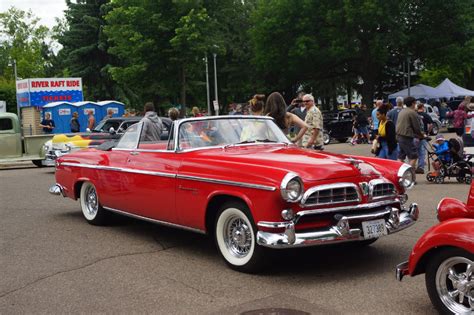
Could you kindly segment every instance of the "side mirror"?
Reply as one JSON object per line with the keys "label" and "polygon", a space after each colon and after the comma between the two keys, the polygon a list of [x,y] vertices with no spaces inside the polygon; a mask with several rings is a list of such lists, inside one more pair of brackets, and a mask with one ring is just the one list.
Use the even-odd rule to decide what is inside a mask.
{"label": "side mirror", "polygon": [[112,127],[110,127],[109,132],[111,134],[115,134],[116,132],[114,128]]}

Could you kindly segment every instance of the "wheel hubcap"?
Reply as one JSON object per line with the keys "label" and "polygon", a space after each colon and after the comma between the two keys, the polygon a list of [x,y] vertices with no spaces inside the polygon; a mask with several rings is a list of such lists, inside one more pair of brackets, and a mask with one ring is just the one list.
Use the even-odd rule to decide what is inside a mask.
{"label": "wheel hubcap", "polygon": [[94,187],[89,187],[86,193],[86,203],[88,214],[94,217],[98,210],[98,201],[96,191]]}
{"label": "wheel hubcap", "polygon": [[241,258],[245,257],[248,253],[251,248],[253,237],[252,232],[246,221],[239,217],[235,216],[228,219],[225,225],[225,242],[228,249],[231,254],[236,257]]}
{"label": "wheel hubcap", "polygon": [[474,262],[464,257],[452,257],[443,262],[438,269],[436,277],[436,285],[439,296],[442,301],[451,312],[458,314],[470,314],[474,309]]}

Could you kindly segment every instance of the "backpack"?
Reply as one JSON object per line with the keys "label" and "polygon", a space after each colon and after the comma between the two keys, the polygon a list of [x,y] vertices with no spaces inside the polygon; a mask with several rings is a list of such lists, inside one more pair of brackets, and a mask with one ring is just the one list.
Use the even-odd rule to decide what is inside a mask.
{"label": "backpack", "polygon": [[461,144],[458,139],[454,138],[450,138],[452,139],[449,139],[448,144],[449,147],[451,152],[454,154],[459,155],[457,156],[462,156],[461,148]]}

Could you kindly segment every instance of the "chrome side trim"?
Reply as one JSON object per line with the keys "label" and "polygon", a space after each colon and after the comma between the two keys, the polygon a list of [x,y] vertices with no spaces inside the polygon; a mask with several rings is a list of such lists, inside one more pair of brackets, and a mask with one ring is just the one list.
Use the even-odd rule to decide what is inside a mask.
{"label": "chrome side trim", "polygon": [[393,199],[395,200],[388,200],[375,202],[371,203],[348,206],[330,208],[326,208],[310,210],[299,211],[296,215],[297,217],[301,217],[307,215],[326,213],[336,212],[348,210],[364,210],[383,206],[396,204],[400,205],[400,201],[397,199]]}
{"label": "chrome side trim", "polygon": [[61,163],[61,165],[86,168],[103,170],[116,171],[129,173],[133,173],[147,175],[163,177],[170,178],[176,178],[176,174],[167,173],[150,171],[139,170],[126,168],[97,165],[84,164],[80,163],[76,163],[64,162],[65,163]]}
{"label": "chrome side trim", "polygon": [[188,180],[198,181],[210,183],[215,183],[233,186],[258,189],[262,190],[271,191],[275,191],[276,187],[269,186],[249,183],[224,180],[193,176],[181,175],[160,172],[146,171],[126,168],[86,164],[65,162],[60,164],[62,165],[76,167],[105,170],[139,174],[171,178],[178,178]]}
{"label": "chrome side trim", "polygon": [[179,179],[198,181],[209,183],[215,183],[227,185],[247,188],[251,188],[269,191],[275,191],[277,187],[268,186],[264,185],[247,183],[243,182],[239,182],[226,180],[214,179],[202,177],[195,176],[181,175],[178,174],[177,177]]}
{"label": "chrome side trim", "polygon": [[177,224],[145,217],[139,215],[133,214],[120,210],[108,207],[104,207],[106,210],[126,216],[146,221],[153,223],[181,229],[188,230],[194,232],[196,232],[202,234],[206,234],[206,232],[202,230],[185,226]]}
{"label": "chrome side trim", "polygon": [[[360,202],[361,200],[360,192],[359,188],[356,184],[347,182],[342,182],[342,183],[322,185],[312,187],[305,192],[302,198],[300,203],[302,208],[321,206],[330,204],[353,203]],[[348,188],[346,187],[354,188],[358,196],[356,200],[344,201],[326,203],[312,204],[306,204],[306,202],[311,195],[316,192],[324,190],[342,188]]]}

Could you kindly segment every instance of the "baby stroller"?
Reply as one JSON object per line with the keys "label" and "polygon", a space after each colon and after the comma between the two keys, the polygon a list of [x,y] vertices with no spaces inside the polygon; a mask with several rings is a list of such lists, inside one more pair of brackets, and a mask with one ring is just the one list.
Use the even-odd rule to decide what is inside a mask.
{"label": "baby stroller", "polygon": [[[449,150],[442,154],[438,154],[432,144],[427,140],[428,169],[428,173],[426,177],[429,182],[440,184],[444,182],[445,178],[455,178],[460,183],[465,183],[470,185],[472,180],[472,164],[471,160],[472,156],[468,155],[464,155],[461,151],[462,147],[458,139],[452,138],[447,141],[447,143]],[[431,163],[433,162],[438,162],[440,167],[438,171],[430,171]]]}

